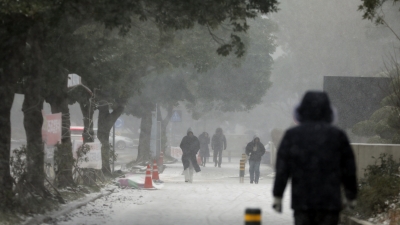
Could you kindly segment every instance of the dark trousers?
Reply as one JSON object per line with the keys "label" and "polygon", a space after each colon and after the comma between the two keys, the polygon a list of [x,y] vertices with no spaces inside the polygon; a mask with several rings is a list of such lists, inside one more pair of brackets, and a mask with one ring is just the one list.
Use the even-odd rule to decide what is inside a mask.
{"label": "dark trousers", "polygon": [[339,222],[339,211],[331,211],[311,210],[295,210],[294,214],[295,224],[296,225],[337,225]]}
{"label": "dark trousers", "polygon": [[[213,154],[215,165],[219,164],[217,165],[220,166],[221,166],[222,160],[222,151],[224,150],[214,150],[214,156]],[[217,160],[218,157],[218,162]]]}
{"label": "dark trousers", "polygon": [[251,182],[255,181],[257,184],[259,179],[260,173],[260,165],[261,161],[259,161],[249,160],[249,166],[250,180]]}
{"label": "dark trousers", "polygon": [[205,165],[206,163],[207,157],[203,156],[201,156],[202,165]]}

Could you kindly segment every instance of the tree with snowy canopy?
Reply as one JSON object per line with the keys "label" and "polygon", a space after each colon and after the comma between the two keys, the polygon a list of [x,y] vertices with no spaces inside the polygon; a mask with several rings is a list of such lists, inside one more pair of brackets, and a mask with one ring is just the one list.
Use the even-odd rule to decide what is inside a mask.
{"label": "tree with snowy canopy", "polygon": [[[41,135],[42,118],[41,111],[44,98],[42,90],[46,64],[45,45],[48,40],[49,33],[56,31],[62,34],[73,32],[80,26],[93,22],[102,24],[108,29],[117,28],[122,35],[127,33],[132,25],[132,19],[136,18],[143,21],[150,20],[158,24],[160,30],[175,29],[175,30],[190,29],[196,24],[207,27],[208,33],[213,36],[213,31],[226,22],[232,31],[229,42],[220,41],[217,52],[222,55],[226,55],[232,52],[238,56],[243,56],[245,47],[237,33],[248,31],[249,27],[245,19],[253,18],[259,13],[277,12],[277,0],[265,1],[261,0],[239,1],[226,0],[222,1],[211,1],[161,0],[133,1],[129,0],[115,1],[108,0],[94,1],[60,0],[56,1],[44,0],[22,0],[18,1],[0,0],[0,66],[1,96],[4,101],[1,105],[0,142],[0,201],[3,206],[9,206],[12,201],[12,181],[9,170],[10,142],[10,123],[9,114],[14,94],[17,90],[17,84],[22,84],[20,91],[25,94],[23,109],[25,114],[24,121],[27,136],[28,179],[31,184],[38,190],[42,189],[44,176],[43,167],[43,147]],[[59,30],[61,23],[66,23],[76,29]],[[4,209],[9,207],[0,207]]]}

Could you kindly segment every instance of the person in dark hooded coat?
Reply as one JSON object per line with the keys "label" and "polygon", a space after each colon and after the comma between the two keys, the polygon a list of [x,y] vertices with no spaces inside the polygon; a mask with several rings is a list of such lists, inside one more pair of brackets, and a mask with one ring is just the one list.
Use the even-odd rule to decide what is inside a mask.
{"label": "person in dark hooded coat", "polygon": [[209,147],[208,145],[210,144],[210,138],[207,132],[203,132],[199,137],[200,145],[200,152],[199,152],[201,159],[202,163],[202,167],[203,165],[205,168],[207,158],[210,156]]}
{"label": "person in dark hooded coat", "polygon": [[189,182],[192,183],[193,181],[193,169],[197,172],[201,171],[199,166],[197,162],[196,156],[200,148],[200,143],[198,139],[193,133],[191,129],[188,129],[187,134],[182,140],[180,144],[180,148],[182,149],[182,161],[184,169],[185,181],[185,182]]}
{"label": "person in dark hooded coat", "polygon": [[254,137],[252,141],[247,144],[246,149],[246,153],[249,157],[249,163],[250,183],[256,182],[254,184],[258,184],[260,173],[260,165],[262,156],[265,154],[265,148],[258,137]]}
{"label": "person in dark hooded coat", "polygon": [[222,128],[217,128],[215,133],[212,138],[211,145],[213,152],[213,157],[215,165],[216,168],[217,164],[219,168],[221,167],[222,159],[222,151],[226,149],[227,145],[226,138],[223,132]]}
{"label": "person in dark hooded coat", "polygon": [[309,91],[304,96],[300,105],[295,111],[295,118],[299,123],[299,125],[286,131],[277,152],[276,169],[276,173],[273,191],[274,200],[273,207],[276,211],[281,212],[282,206],[282,197],[289,178],[291,179],[292,191],[291,207],[294,211],[295,225],[307,225],[311,224],[326,225],[334,225],[338,224],[339,218],[339,213],[344,205],[342,201],[341,192],[341,185],[343,185],[344,191],[348,206],[354,206],[357,193],[357,185],[355,161],[354,154],[345,133],[336,127],[331,125],[334,119],[334,113],[331,107],[328,96],[325,92],[315,91]]}

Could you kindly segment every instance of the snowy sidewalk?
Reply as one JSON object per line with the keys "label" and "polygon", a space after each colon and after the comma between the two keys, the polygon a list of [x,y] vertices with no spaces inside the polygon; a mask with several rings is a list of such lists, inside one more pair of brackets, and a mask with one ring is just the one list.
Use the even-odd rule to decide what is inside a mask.
{"label": "snowy sidewalk", "polygon": [[[57,220],[52,224],[100,224],[127,225],[138,224],[142,225],[149,224],[153,225],[160,224],[166,225],[213,224],[217,225],[226,224],[243,224],[243,219],[245,208],[250,207],[262,208],[262,224],[272,224],[276,225],[283,224],[288,225],[293,224],[292,213],[290,209],[290,188],[286,192],[284,202],[284,214],[277,214],[271,209],[272,199],[272,186],[273,180],[272,169],[265,165],[261,166],[261,178],[258,185],[249,183],[249,177],[245,178],[245,183],[239,184],[239,161],[235,160],[231,163],[223,163],[222,168],[214,167],[212,163],[208,163],[207,167],[201,167],[202,171],[194,175],[194,183],[185,183],[182,174],[182,164],[179,162],[175,164],[169,164],[164,172],[160,177],[165,183],[163,189],[150,191],[130,189],[120,190],[109,196],[97,200]],[[246,166],[246,175],[249,170]]]}

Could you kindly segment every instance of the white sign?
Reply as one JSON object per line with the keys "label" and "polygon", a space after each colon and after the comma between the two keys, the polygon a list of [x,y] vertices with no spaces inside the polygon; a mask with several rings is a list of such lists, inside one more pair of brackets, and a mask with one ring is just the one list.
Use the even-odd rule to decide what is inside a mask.
{"label": "white sign", "polygon": [[76,86],[81,84],[81,77],[79,75],[75,74],[69,74],[68,77],[68,86],[69,88],[72,87]]}
{"label": "white sign", "polygon": [[54,157],[54,151],[55,147],[53,146],[47,146],[46,144],[45,149],[45,159],[48,161],[52,161]]}
{"label": "white sign", "polygon": [[[94,142],[90,143],[88,143],[84,144],[90,146],[90,151],[84,156],[82,158],[78,164],[79,168],[85,168],[102,169],[102,162],[101,147],[101,143],[99,142]],[[74,158],[77,159],[77,152],[79,148],[83,145],[83,141],[75,140],[73,146]],[[86,161],[83,159],[85,158],[89,159]]]}

